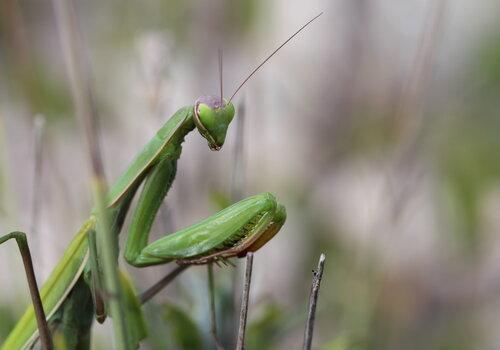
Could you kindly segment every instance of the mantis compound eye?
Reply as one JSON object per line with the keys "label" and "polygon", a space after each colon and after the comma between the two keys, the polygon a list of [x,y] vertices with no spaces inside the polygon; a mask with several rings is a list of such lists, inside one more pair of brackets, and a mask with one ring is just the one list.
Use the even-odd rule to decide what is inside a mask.
{"label": "mantis compound eye", "polygon": [[194,121],[198,130],[205,139],[207,139],[210,149],[216,151],[220,150],[224,143],[228,127],[232,120],[235,112],[233,103],[222,100],[217,96],[201,96],[196,102],[194,108]]}

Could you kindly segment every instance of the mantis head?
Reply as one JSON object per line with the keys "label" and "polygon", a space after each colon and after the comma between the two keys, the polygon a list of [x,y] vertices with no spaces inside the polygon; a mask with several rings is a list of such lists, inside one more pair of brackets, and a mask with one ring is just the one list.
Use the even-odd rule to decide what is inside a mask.
{"label": "mantis head", "polygon": [[233,118],[235,113],[234,105],[232,103],[222,99],[218,96],[202,96],[195,102],[194,111],[194,121],[197,128],[200,133],[208,142],[210,149],[216,151],[220,150],[224,143],[227,131],[227,129]]}
{"label": "mantis head", "polygon": [[228,100],[223,98],[222,77],[222,50],[219,51],[220,96],[212,96],[210,95],[202,96],[195,102],[194,111],[194,121],[198,130],[207,141],[211,150],[220,150],[224,143],[226,135],[227,129],[233,118],[235,113],[234,105],[231,102],[235,96],[250,78],[274,55],[285,45],[312,22],[324,13],[321,12],[301,27],[260,63],[243,81]]}

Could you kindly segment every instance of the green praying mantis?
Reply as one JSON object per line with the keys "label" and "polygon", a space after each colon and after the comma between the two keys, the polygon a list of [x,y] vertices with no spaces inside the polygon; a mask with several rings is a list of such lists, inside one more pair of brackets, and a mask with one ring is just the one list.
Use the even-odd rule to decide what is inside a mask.
{"label": "green praying mantis", "polygon": [[[182,265],[198,265],[227,260],[234,257],[243,257],[249,252],[255,252],[276,235],[286,220],[286,209],[271,193],[262,193],[244,199],[193,225],[149,243],[149,235],[156,215],[174,180],[177,161],[181,154],[183,140],[191,131],[196,130],[205,138],[211,150],[218,151],[223,146],[228,128],[235,115],[235,110],[232,100],[240,89],[258,69],[291,39],[323,13],[321,13],[301,27],[249,74],[228,100],[218,96],[201,96],[193,105],[180,108],[158,131],[121,175],[108,192],[105,199],[107,214],[110,220],[112,234],[119,235],[134,197],[142,184],[142,190],[131,218],[124,250],[124,259],[134,267],[144,267],[172,262]],[[99,281],[99,263],[95,258],[96,241],[94,236],[99,234],[97,216],[94,210],[73,239],[40,291],[38,301],[36,285],[33,301],[3,344],[0,350],[12,350],[30,348],[40,336],[39,331],[40,316],[43,312],[52,332],[63,335],[67,348],[85,349],[89,347],[91,325],[94,317],[101,323],[105,317],[105,311],[99,300],[100,296],[96,292]],[[24,233],[16,232],[0,238],[0,244],[12,237],[27,246]],[[125,290],[132,291],[125,282]]]}

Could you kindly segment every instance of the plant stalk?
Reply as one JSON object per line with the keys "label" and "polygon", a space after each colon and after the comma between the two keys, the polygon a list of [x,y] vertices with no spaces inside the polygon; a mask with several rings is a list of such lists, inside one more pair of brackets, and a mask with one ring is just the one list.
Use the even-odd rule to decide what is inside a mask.
{"label": "plant stalk", "polygon": [[249,295],[251,282],[253,262],[253,253],[251,252],[246,255],[246,266],[244,287],[242,293],[240,314],[238,334],[236,348],[238,350],[244,350],[244,344],[246,328],[248,311],[249,299]]}
{"label": "plant stalk", "polygon": [[8,234],[0,238],[0,244],[1,244],[10,239],[15,239],[21,254],[25,270],[36,319],[39,332],[39,338],[43,350],[52,350],[53,348],[49,329],[47,323],[45,314],[36,280],[30,251],[25,233],[17,231]]}
{"label": "plant stalk", "polygon": [[107,300],[110,314],[113,320],[115,347],[119,349],[130,349],[126,324],[121,287],[119,280],[118,265],[118,245],[117,238],[112,231],[107,213],[105,195],[107,191],[98,135],[97,113],[89,81],[90,72],[83,48],[83,41],[78,32],[78,25],[73,0],[53,0],[56,17],[68,74],[70,81],[72,95],[78,120],[85,135],[88,159],[91,175],[91,188],[98,221],[98,232],[97,236],[99,259],[102,264],[105,293]]}
{"label": "plant stalk", "polygon": [[325,260],[326,259],[325,254],[321,254],[319,260],[317,270],[313,272],[313,278],[312,282],[310,295],[309,300],[309,305],[308,316],[305,330],[303,346],[303,350],[310,350],[312,345],[312,341],[315,321],[315,316],[321,281],[322,279]]}

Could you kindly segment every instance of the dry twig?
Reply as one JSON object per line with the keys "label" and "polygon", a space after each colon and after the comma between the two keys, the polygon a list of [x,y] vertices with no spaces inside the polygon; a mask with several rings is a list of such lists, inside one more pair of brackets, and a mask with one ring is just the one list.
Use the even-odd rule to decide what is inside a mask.
{"label": "dry twig", "polygon": [[309,350],[311,349],[313,334],[315,320],[315,316],[317,303],[321,281],[322,279],[325,260],[326,259],[325,254],[321,253],[319,260],[317,270],[313,272],[313,278],[312,282],[310,295],[309,300],[309,304],[308,317],[305,329],[303,348],[305,350]]}
{"label": "dry twig", "polygon": [[152,298],[164,288],[190,265],[179,265],[177,267],[156,283],[138,296],[142,304],[146,303],[148,301]]}
{"label": "dry twig", "polygon": [[236,348],[238,350],[243,350],[244,348],[245,333],[246,329],[248,311],[249,297],[249,293],[250,289],[252,272],[253,262],[253,253],[249,252],[246,257],[246,262],[245,279],[244,286],[242,294],[238,333]]}

